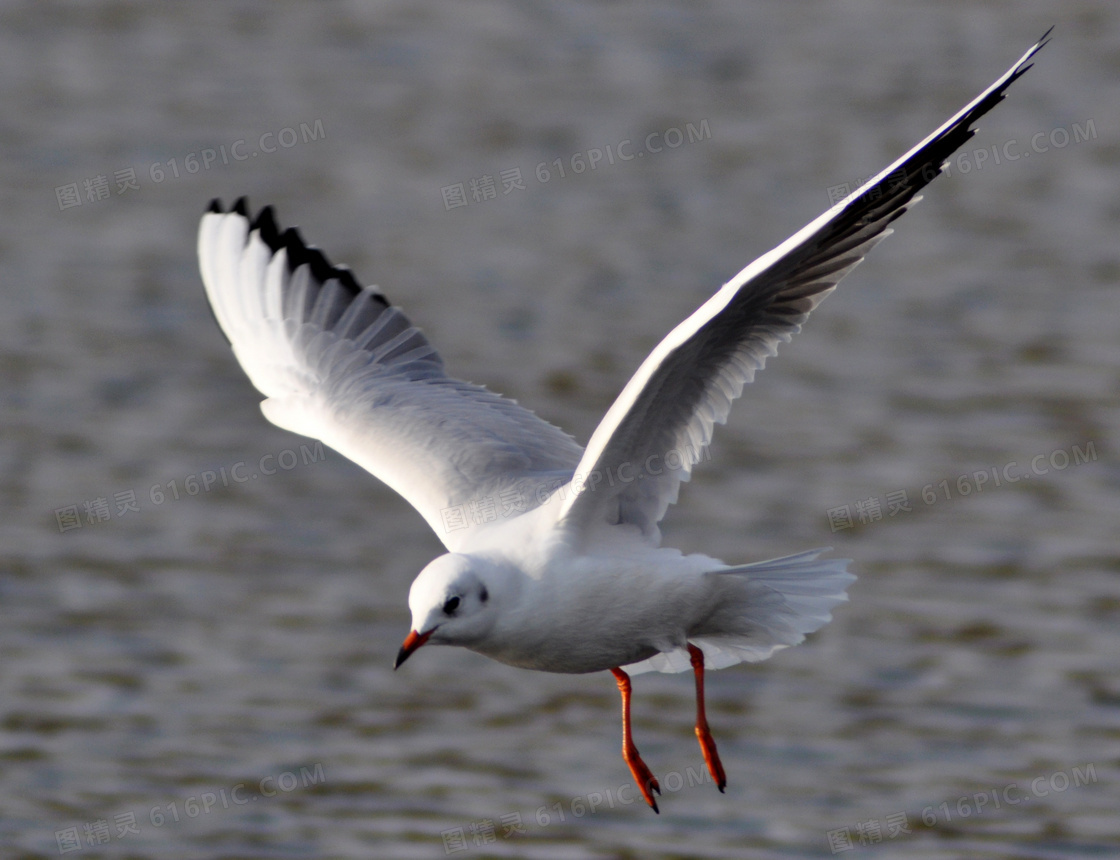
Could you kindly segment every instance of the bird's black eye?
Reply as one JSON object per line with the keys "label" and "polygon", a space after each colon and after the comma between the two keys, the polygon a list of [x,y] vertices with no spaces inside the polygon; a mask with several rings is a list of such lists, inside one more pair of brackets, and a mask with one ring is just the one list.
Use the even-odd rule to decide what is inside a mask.
{"label": "bird's black eye", "polygon": [[482,586],[480,594],[480,602],[484,603],[487,602],[489,596],[488,591],[485,586]]}
{"label": "bird's black eye", "polygon": [[453,596],[447,600],[443,606],[443,610],[445,614],[450,615],[456,611],[460,604],[461,600],[459,596]]}

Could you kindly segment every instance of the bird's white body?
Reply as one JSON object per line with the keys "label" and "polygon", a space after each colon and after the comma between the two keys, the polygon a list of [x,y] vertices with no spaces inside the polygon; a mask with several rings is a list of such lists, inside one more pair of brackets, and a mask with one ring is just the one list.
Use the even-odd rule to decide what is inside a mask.
{"label": "bird's white body", "polygon": [[602,529],[597,538],[580,539],[562,526],[551,525],[547,506],[485,533],[478,546],[437,558],[416,578],[409,597],[415,631],[436,630],[428,641],[441,645],[442,608],[450,597],[463,593],[462,581],[476,579],[487,587],[488,601],[469,617],[471,628],[457,627],[450,642],[516,667],[562,673],[585,673],[624,667],[631,675],[653,669],[678,672],[690,668],[685,648],[690,641],[702,649],[709,668],[765,659],[777,650],[795,644],[828,621],[831,608],[845,599],[844,589],[854,580],[843,559],[818,559],[818,551],[737,568],[702,554],[684,554],[676,549],[651,546],[636,527]]}

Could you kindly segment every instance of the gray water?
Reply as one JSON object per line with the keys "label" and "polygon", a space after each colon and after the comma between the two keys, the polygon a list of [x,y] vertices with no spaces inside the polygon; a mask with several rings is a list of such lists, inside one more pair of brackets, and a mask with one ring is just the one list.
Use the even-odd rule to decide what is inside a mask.
{"label": "gray water", "polygon": [[[0,121],[3,422],[0,488],[0,843],[3,857],[609,857],[1096,858],[1120,854],[1120,474],[1119,7],[1113,2],[867,3],[749,3],[5,4],[0,7]],[[955,164],[750,387],[664,526],[667,543],[740,562],[831,544],[860,577],[830,626],[768,662],[709,675],[709,716],[731,781],[725,796],[703,779],[688,675],[635,679],[635,739],[665,787],[660,817],[636,801],[619,749],[617,689],[609,675],[566,677],[517,671],[453,649],[423,650],[396,674],[389,667],[408,625],[407,586],[441,545],[409,506],[341,457],[271,426],[207,311],[193,256],[197,219],[210,198],[249,195],[382,289],[430,334],[454,373],[509,394],[584,440],[648,349],[727,278],[827,207],[836,189],[875,173],[1001,73],[1053,22],[1056,36]]]}

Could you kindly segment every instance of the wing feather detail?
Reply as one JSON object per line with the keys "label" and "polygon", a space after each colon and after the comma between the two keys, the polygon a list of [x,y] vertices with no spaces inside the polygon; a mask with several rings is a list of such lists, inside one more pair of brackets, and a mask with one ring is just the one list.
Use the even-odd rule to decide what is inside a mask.
{"label": "wing feather detail", "polygon": [[919,144],[801,230],[746,267],[665,338],[638,369],[592,435],[570,485],[561,490],[560,518],[575,532],[606,524],[634,524],[655,544],[660,538],[658,524],[711,440],[715,424],[726,422],[732,403],[783,342],[791,340],[812,311],[890,230],[890,224],[920,199],[918,192],[940,174],[948,158],[975,134],[974,123],[1003,99],[1006,89],[1030,67],[1030,60],[1047,41],[1049,30],[1006,73]]}
{"label": "wing feather detail", "polygon": [[539,506],[553,489],[569,480],[583,450],[571,437],[519,405],[484,388],[447,376],[440,356],[421,331],[374,287],[362,287],[347,268],[332,265],[320,251],[306,244],[295,229],[279,232],[270,206],[251,219],[244,198],[227,213],[216,200],[200,223],[198,248],[201,273],[215,318],[252,383],[266,397],[261,410],[270,421],[293,432],[319,439],[382,479],[415,507],[451,551],[462,547],[497,517],[488,513],[506,508],[520,514]]}

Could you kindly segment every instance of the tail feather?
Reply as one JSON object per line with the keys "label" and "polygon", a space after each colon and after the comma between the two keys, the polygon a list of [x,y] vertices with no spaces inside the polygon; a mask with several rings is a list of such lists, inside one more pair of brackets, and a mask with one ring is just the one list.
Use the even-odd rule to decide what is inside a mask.
{"label": "tail feather", "polygon": [[[771,560],[712,571],[704,575],[712,578],[718,597],[715,608],[689,636],[689,640],[704,652],[706,669],[718,669],[739,663],[765,660],[778,650],[800,643],[806,635],[819,629],[831,620],[831,609],[847,600],[846,590],[856,577],[847,571],[848,559],[819,559],[825,548]],[[682,648],[660,654],[625,668],[631,674],[647,671],[680,672],[691,668],[688,652]]]}

